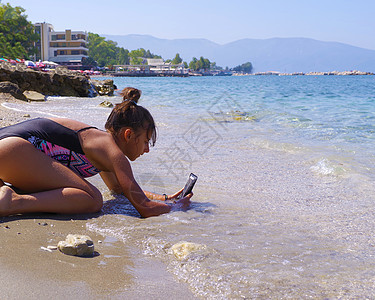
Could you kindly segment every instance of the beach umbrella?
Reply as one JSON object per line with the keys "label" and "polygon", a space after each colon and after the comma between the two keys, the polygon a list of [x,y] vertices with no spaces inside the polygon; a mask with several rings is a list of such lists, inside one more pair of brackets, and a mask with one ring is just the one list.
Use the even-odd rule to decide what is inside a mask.
{"label": "beach umbrella", "polygon": [[57,66],[58,64],[52,61],[43,61],[42,63],[46,65]]}
{"label": "beach umbrella", "polygon": [[25,61],[24,64],[28,67],[36,67],[35,63],[31,61]]}
{"label": "beach umbrella", "polygon": [[0,61],[7,61],[8,63],[8,59],[2,58],[0,58]]}
{"label": "beach umbrella", "polygon": [[41,62],[36,62],[36,66],[40,68],[44,68],[45,66],[45,64]]}

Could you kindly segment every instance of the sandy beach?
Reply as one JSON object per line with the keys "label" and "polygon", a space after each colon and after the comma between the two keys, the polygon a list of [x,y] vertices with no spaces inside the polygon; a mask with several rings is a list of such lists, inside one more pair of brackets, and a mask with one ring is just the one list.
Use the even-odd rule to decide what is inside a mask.
{"label": "sandy beach", "polygon": [[[177,282],[162,263],[152,258],[146,258],[138,249],[134,249],[111,237],[98,235],[86,229],[86,223],[99,215],[72,215],[36,214],[34,215],[22,215],[0,218],[0,234],[1,238],[0,249],[0,294],[2,299],[45,299],[49,298],[58,299],[74,298],[85,299],[133,299],[137,298],[152,299],[176,298],[183,299],[195,299],[186,285]],[[55,245],[70,233],[89,235],[94,241],[96,256],[89,258],[83,258],[65,255],[58,250],[48,251],[40,248]],[[0,98],[0,127],[6,126],[29,118],[24,113],[11,111],[1,106],[3,102],[18,101],[10,96],[2,94]]]}

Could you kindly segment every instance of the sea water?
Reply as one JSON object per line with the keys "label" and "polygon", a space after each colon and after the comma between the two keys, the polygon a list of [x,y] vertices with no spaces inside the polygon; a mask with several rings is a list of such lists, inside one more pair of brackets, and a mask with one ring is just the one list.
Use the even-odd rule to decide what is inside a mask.
{"label": "sea water", "polygon": [[[279,298],[293,299],[298,298],[375,298],[375,76],[244,76],[239,77],[139,78],[113,78],[119,90],[130,85],[143,90],[140,104],[148,108],[155,118],[158,129],[158,140],[155,147],[132,164],[135,176],[145,190],[171,194],[184,186],[190,172],[195,173],[199,178],[194,190],[191,208],[186,212],[177,211],[157,217],[142,219],[124,197],[110,194],[98,176],[89,180],[102,190],[106,200],[102,215],[87,222],[87,229],[121,240],[126,247],[135,247],[143,257],[156,259],[165,264],[178,281],[185,282],[197,297],[212,299]],[[99,103],[106,100],[116,103],[121,101],[120,96],[88,98],[51,97],[44,103],[7,103],[6,107],[27,112],[32,116],[58,116],[74,118],[103,129],[110,108],[99,107]],[[172,246],[183,241],[199,244],[203,246],[179,261],[173,253]]]}

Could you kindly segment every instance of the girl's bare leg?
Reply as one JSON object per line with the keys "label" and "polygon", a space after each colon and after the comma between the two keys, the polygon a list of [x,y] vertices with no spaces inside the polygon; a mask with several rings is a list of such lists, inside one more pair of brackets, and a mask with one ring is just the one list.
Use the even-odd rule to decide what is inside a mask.
{"label": "girl's bare leg", "polygon": [[102,206],[102,196],[99,190],[63,165],[47,156],[35,148],[28,142],[20,138],[15,137],[11,137],[0,140],[0,176],[1,180],[8,182],[23,191],[30,194],[18,194],[0,181],[0,215],[8,215],[21,213],[42,212],[67,213],[90,213],[99,211]]}

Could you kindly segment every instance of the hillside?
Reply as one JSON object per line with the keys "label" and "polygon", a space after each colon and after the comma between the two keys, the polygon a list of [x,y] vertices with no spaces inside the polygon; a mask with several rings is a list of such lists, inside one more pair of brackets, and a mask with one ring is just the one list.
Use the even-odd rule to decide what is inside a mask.
{"label": "hillside", "polygon": [[375,72],[375,50],[369,50],[341,43],[333,42],[326,42],[304,38],[283,38],[261,39],[244,39],[221,45],[205,39],[161,39],[147,35],[102,35],[106,38],[117,42],[119,46],[131,50],[142,48],[148,49],[153,53],[160,55],[165,59],[173,58],[177,52],[185,61],[189,62],[194,57],[198,57],[203,56],[223,67],[233,67],[248,61],[252,62],[255,72],[273,71],[290,72],[333,71],[357,70]]}

